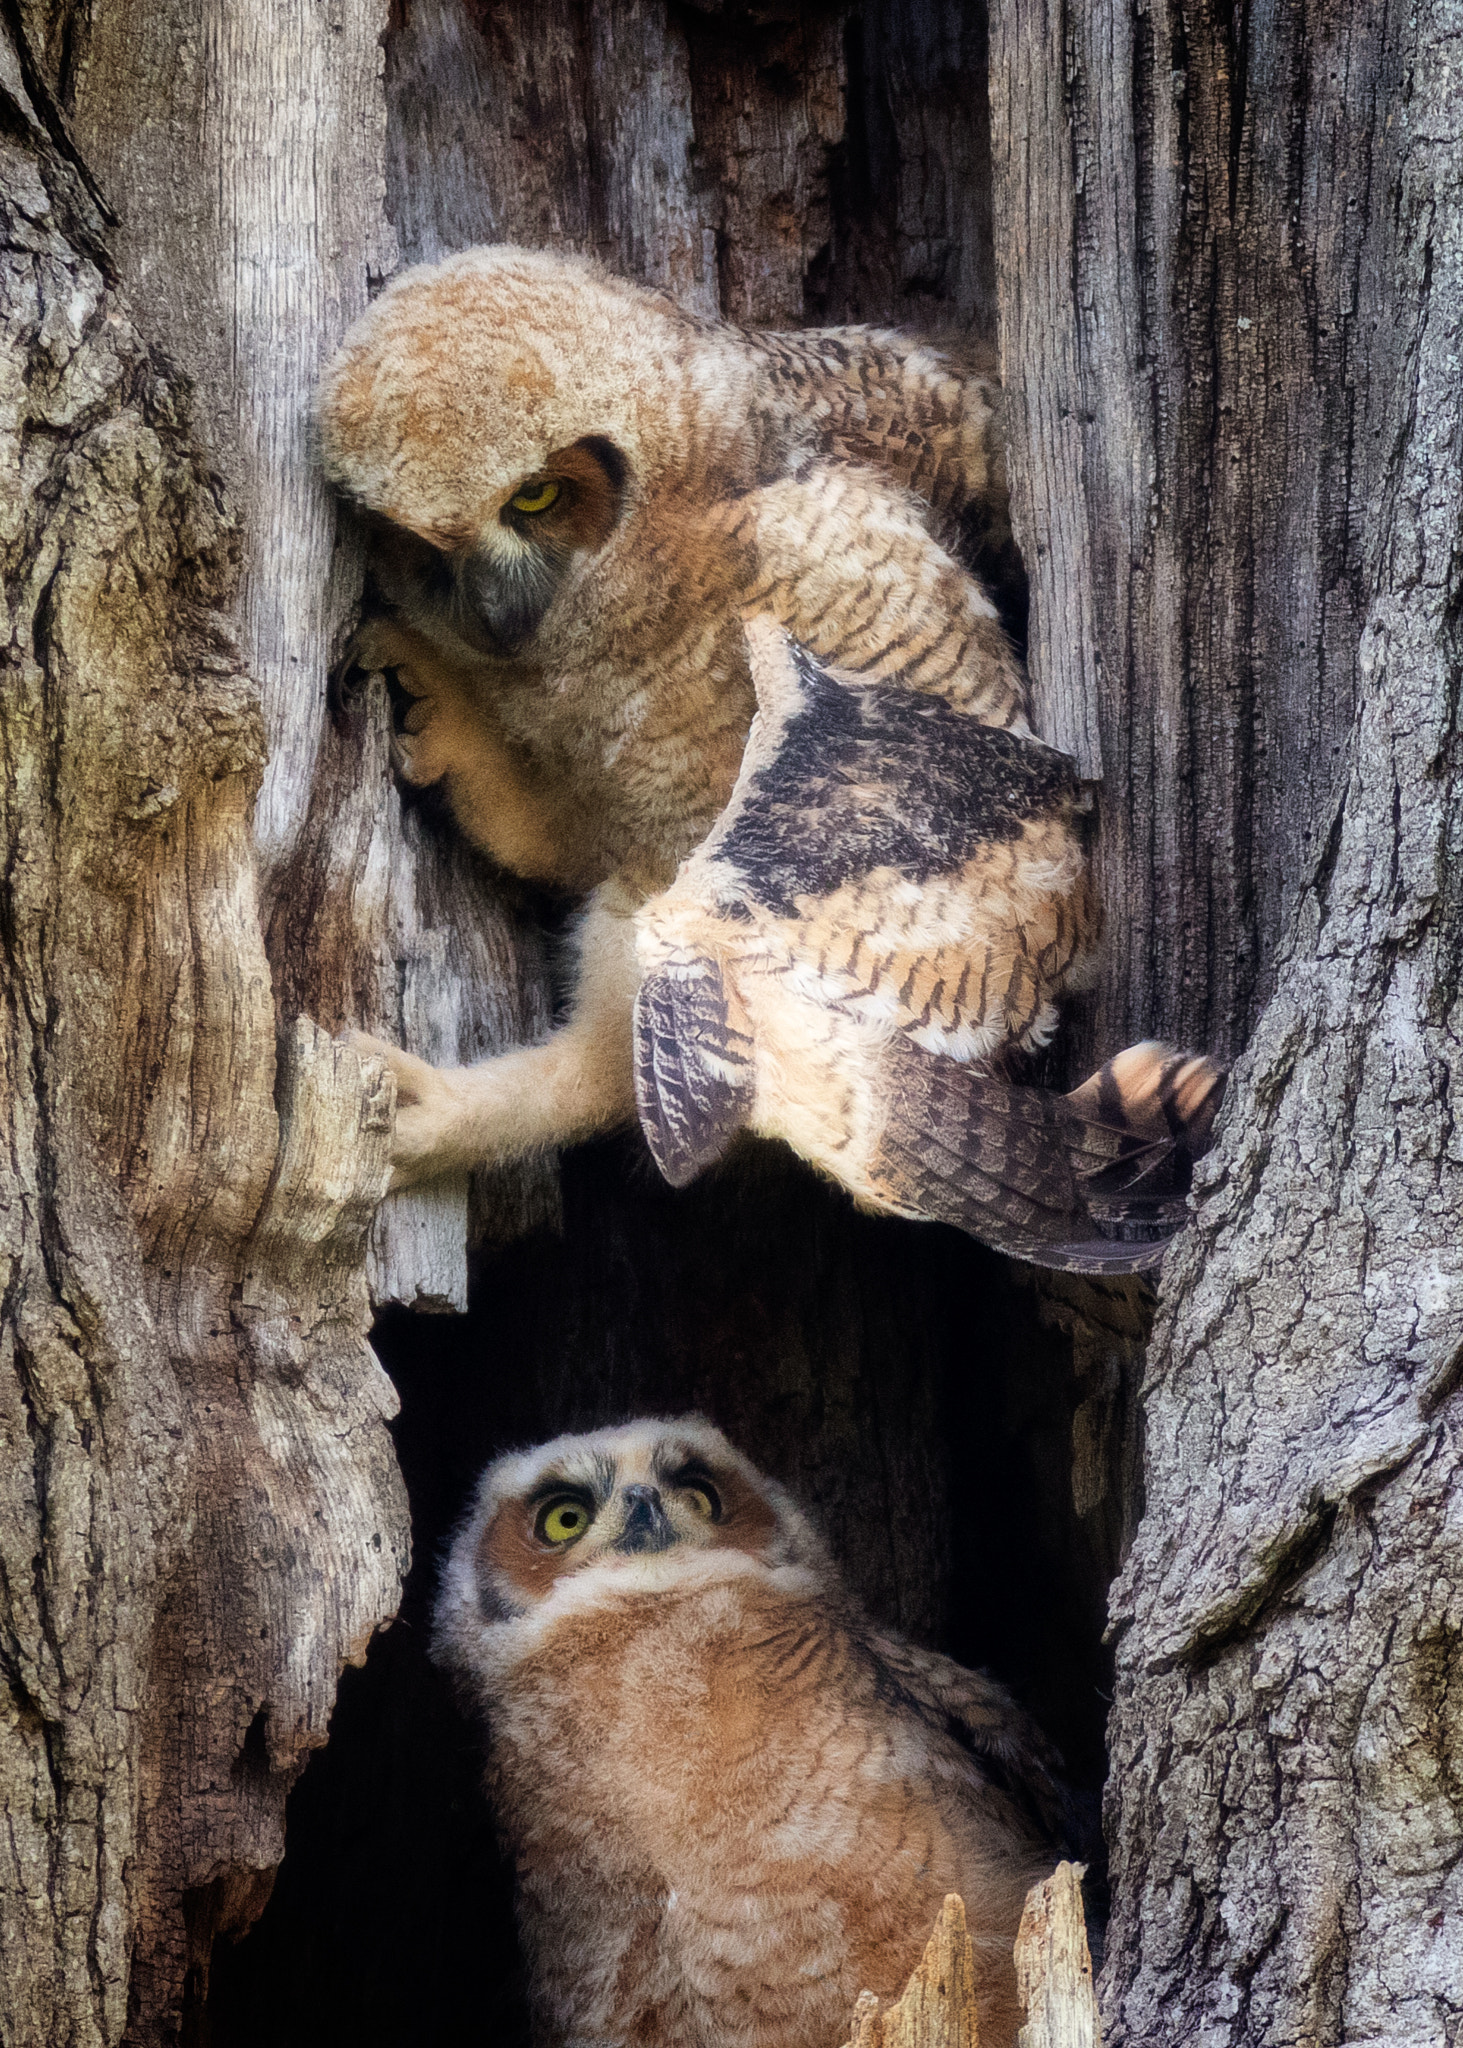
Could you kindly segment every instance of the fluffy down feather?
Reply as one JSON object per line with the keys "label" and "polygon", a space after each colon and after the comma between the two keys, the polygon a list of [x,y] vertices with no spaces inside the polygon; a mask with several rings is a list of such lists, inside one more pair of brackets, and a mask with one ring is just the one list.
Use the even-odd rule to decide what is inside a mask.
{"label": "fluffy down feather", "polygon": [[[691,1417],[564,1438],[491,1467],[448,1561],[437,1617],[436,1650],[487,1723],[487,1785],[517,1872],[519,1908],[542,2048],[823,2048],[842,2039],[861,1991],[896,1998],[921,1954],[946,1892],[961,1892],[974,1942],[983,2048],[1011,2048],[1019,2021],[1012,1948],[1026,1890],[1056,1859],[1035,1814],[1059,1805],[1050,1752],[1032,1724],[993,1681],[873,1627],[840,1583],[820,1540],[793,1502],[707,1423]],[[566,1501],[576,1534],[555,1544],[554,1509]]]}

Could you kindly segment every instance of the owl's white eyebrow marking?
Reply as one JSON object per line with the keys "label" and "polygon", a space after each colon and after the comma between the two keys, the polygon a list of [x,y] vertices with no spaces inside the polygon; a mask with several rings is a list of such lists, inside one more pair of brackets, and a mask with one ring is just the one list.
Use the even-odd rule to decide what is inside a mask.
{"label": "owl's white eyebrow marking", "polygon": [[590,1494],[600,1505],[613,1495],[617,1478],[617,1466],[613,1459],[602,1453],[591,1456],[572,1456],[551,1466],[535,1481],[526,1498],[536,1503],[555,1491],[569,1490]]}
{"label": "owl's white eyebrow marking", "polygon": [[711,1467],[685,1443],[671,1443],[658,1445],[652,1460],[652,1468],[657,1478],[664,1482],[712,1478]]}

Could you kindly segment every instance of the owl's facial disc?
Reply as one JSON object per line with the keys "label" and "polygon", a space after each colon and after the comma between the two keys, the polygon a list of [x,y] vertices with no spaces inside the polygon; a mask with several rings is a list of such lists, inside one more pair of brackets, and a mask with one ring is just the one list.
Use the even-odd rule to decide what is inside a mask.
{"label": "owl's facial disc", "polygon": [[479,1566],[489,1584],[488,1607],[503,1599],[543,1599],[558,1581],[594,1566],[616,1567],[656,1553],[711,1549],[745,1550],[757,1557],[776,1532],[777,1514],[738,1463],[708,1462],[696,1444],[664,1438],[617,1447],[618,1456],[592,1450],[555,1460],[525,1493],[501,1501],[480,1539]]}
{"label": "owl's facial disc", "polygon": [[527,650],[579,558],[599,552],[622,520],[629,469],[618,448],[604,436],[588,436],[547,456],[539,469],[513,483],[481,529],[451,537],[414,531],[390,517],[369,518],[373,538],[372,565],[379,586],[399,616],[431,639],[487,656],[506,657]]}
{"label": "owl's facial disc", "polygon": [[666,1550],[679,1543],[706,1544],[710,1527],[722,1519],[721,1498],[712,1480],[699,1464],[683,1465],[667,1474],[654,1467],[642,1473],[637,1465],[616,1474],[611,1486],[569,1486],[548,1482],[548,1490],[535,1495],[538,1503],[533,1520],[534,1539],[548,1550],[565,1552],[593,1534],[576,1563],[606,1551],[627,1555]]}

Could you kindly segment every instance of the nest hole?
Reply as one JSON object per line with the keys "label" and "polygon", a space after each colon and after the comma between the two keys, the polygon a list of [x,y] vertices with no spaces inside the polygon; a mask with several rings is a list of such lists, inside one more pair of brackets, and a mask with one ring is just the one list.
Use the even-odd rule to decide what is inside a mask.
{"label": "nest hole", "polygon": [[848,1578],[876,1617],[1001,1677],[1036,1715],[1064,1753],[1101,1899],[1099,1813],[1111,1660],[1103,1641],[1106,1595],[1137,1507],[1134,1377],[1148,1310],[1138,1283],[1090,1284],[1018,1269],[952,1229],[866,1216],[776,1147],[751,1145],[718,1173],[679,1195],[660,1184],[635,1138],[582,1148],[563,1162],[563,1223],[481,1255],[465,1317],[382,1316],[374,1340],[402,1398],[394,1434],[412,1505],[415,1557],[398,1619],[374,1640],[364,1667],[344,1672],[327,1747],[312,1758],[288,1804],[286,1855],[266,1909],[243,1940],[220,1939],[192,2037],[206,2048],[376,2048],[454,2048],[467,2034],[511,2048],[529,2041],[508,1874],[481,1789],[479,1742],[429,1659],[430,1611],[440,1556],[479,1472],[499,1451],[639,1414],[704,1412],[818,1515]]}

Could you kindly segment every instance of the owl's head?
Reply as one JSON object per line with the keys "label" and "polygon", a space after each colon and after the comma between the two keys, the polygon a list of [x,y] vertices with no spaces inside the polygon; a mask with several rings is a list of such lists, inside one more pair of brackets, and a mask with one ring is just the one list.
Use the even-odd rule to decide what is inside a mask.
{"label": "owl's head", "polygon": [[567,1435],[529,1451],[500,1458],[482,1477],[471,1514],[455,1540],[444,1579],[439,1632],[529,1614],[574,1581],[604,1589],[616,1584],[655,1587],[726,1564],[749,1562],[774,1570],[795,1566],[830,1570],[822,1543],[784,1488],[758,1471],[715,1427],[698,1416],[672,1420],[648,1419],[583,1435]]}
{"label": "owl's head", "polygon": [[316,406],[319,447],[329,481],[360,509],[372,534],[374,566],[387,596],[407,622],[456,653],[488,657],[525,652],[555,604],[571,607],[578,574],[611,545],[641,508],[739,470],[755,441],[755,374],[734,331],[698,322],[662,295],[631,285],[577,259],[498,245],[402,272],[352,328],[322,381]]}

